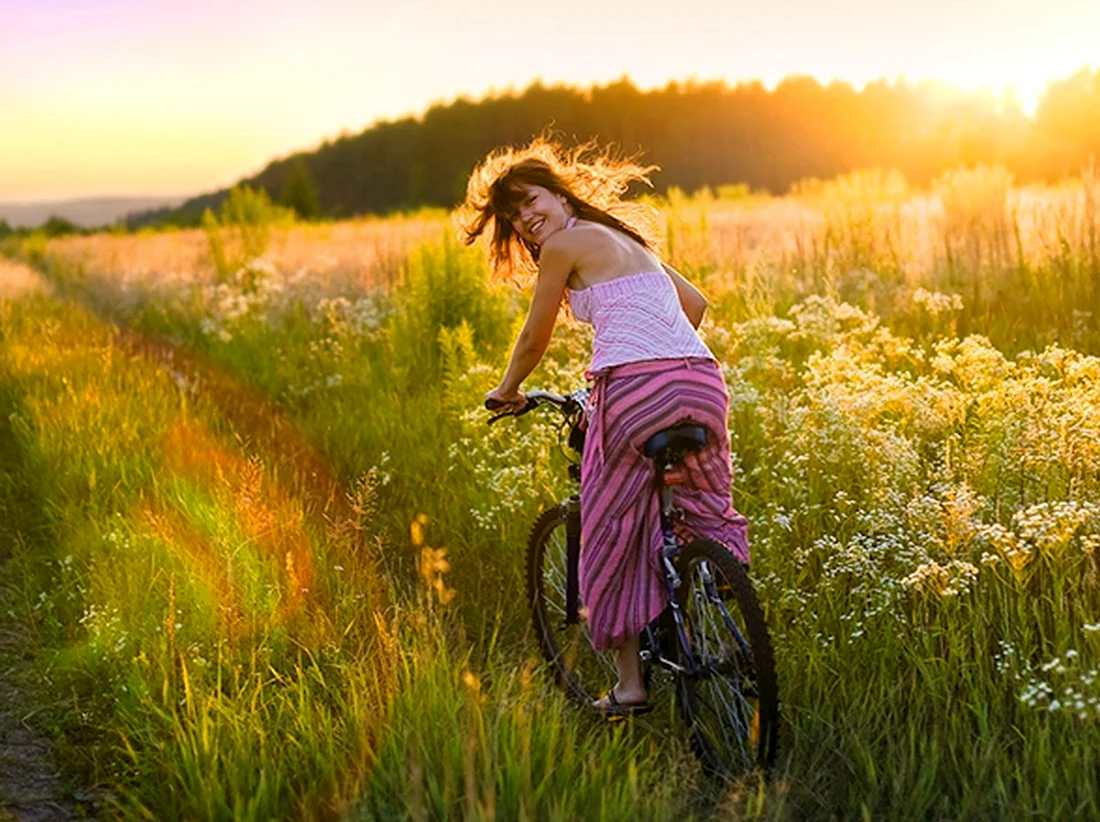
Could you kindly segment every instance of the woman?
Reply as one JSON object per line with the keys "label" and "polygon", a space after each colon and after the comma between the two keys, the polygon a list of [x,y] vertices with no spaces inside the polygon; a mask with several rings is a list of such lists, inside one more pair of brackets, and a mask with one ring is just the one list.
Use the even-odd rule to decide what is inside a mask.
{"label": "woman", "polygon": [[748,561],[747,522],[732,507],[727,415],[729,399],[718,363],[696,333],[707,304],[703,295],[674,269],[658,260],[644,232],[641,207],[620,200],[630,182],[648,182],[649,169],[582,148],[570,153],[541,137],[526,148],[493,152],[472,174],[463,211],[466,244],[474,242],[492,223],[491,257],[494,273],[507,275],[537,269],[532,303],[501,383],[486,395],[486,402],[517,410],[526,403],[519,387],[544,356],[562,304],[567,300],[576,318],[594,325],[593,361],[588,376],[593,382],[586,446],[582,461],[580,588],[593,646],[598,650],[614,649],[619,679],[593,707],[608,714],[636,713],[649,709],[639,658],[640,633],[668,604],[660,566],[659,504],[653,489],[653,467],[640,446],[655,432],[686,420],[706,426],[714,435],[703,450],[686,458],[684,483],[677,487],[677,503],[685,512],[685,531],[722,542],[744,562]]}

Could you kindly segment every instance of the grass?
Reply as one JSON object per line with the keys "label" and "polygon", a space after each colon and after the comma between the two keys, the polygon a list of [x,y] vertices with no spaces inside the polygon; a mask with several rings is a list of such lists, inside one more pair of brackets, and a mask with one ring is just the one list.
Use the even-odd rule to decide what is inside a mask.
{"label": "grass", "polygon": [[[347,519],[318,517],[271,472],[278,460],[249,455],[212,409],[187,398],[156,364],[131,355],[100,322],[80,309],[38,297],[4,304],[0,316],[4,353],[5,418],[3,506],[10,559],[3,572],[18,595],[6,604],[6,618],[22,622],[40,649],[41,688],[53,697],[48,717],[69,761],[84,769],[89,783],[110,785],[112,811],[124,817],[271,818],[296,807],[318,817],[333,815],[353,800],[383,727],[395,667],[376,618],[386,605],[369,541]],[[312,568],[318,563],[341,563],[341,574],[318,575]],[[260,771],[240,765],[260,759],[266,764]]]}
{"label": "grass", "polygon": [[[718,786],[703,778],[673,723],[606,727],[568,705],[534,664],[520,577],[526,530],[538,509],[565,490],[563,462],[549,418],[485,427],[479,399],[498,375],[526,303],[522,293],[488,287],[480,256],[445,242],[406,245],[391,287],[372,277],[319,283],[266,259],[221,283],[198,267],[162,278],[103,265],[109,240],[79,258],[67,240],[26,249],[60,296],[26,296],[2,304],[6,415],[4,511],[24,511],[6,533],[15,557],[3,571],[23,594],[9,616],[34,627],[44,687],[57,701],[50,720],[69,764],[110,787],[119,816],[539,819],[1091,817],[1100,813],[1094,762],[1100,741],[1100,509],[1100,365],[1093,323],[1080,320],[1096,303],[1091,176],[1043,191],[1017,189],[996,169],[949,174],[923,193],[882,172],[805,185],[791,198],[674,197],[662,206],[674,261],[714,298],[704,331],[730,385],[736,504],[750,519],[754,575],[775,641],[786,722],[774,777]],[[583,328],[564,327],[531,384],[564,390],[582,382],[589,346]],[[128,245],[126,264],[140,271],[141,244]],[[122,322],[147,337],[112,334],[109,323]]]}

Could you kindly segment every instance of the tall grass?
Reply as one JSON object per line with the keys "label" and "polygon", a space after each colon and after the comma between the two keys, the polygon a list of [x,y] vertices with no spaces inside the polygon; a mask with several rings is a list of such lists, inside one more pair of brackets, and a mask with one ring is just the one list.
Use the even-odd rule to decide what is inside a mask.
{"label": "tall grass", "polygon": [[399,617],[402,647],[416,650],[403,656],[389,735],[367,789],[351,818],[368,820],[411,819],[472,819],[625,820],[634,818],[665,819],[690,811],[693,798],[686,789],[699,778],[695,765],[673,746],[662,746],[660,739],[633,725],[608,726],[578,713],[539,673],[536,658],[517,659],[517,649],[502,647],[498,633],[482,637],[475,646],[439,608],[437,601],[422,597],[409,603]]}
{"label": "tall grass", "polygon": [[813,294],[826,295],[875,313],[900,332],[923,339],[954,326],[958,333],[982,333],[1009,354],[1058,342],[1092,353],[1100,351],[1095,319],[1100,308],[1100,260],[1095,249],[1100,220],[1096,171],[1091,167],[1055,186],[1015,187],[1003,168],[961,168],[943,173],[927,191],[911,188],[897,172],[858,171],[830,181],[804,180],[787,198],[739,197],[732,199],[676,195],[661,204],[669,230],[667,245],[673,262],[706,283],[723,307],[736,311],[736,316],[784,315],[792,305]]}
{"label": "tall grass", "polygon": [[17,598],[5,603],[6,618],[20,620],[38,648],[42,694],[67,759],[84,769],[90,783],[110,786],[111,815],[159,818],[268,819],[299,811],[310,817],[331,816],[350,804],[377,748],[391,694],[396,652],[378,631],[385,598],[375,562],[355,523],[316,516],[291,492],[295,479],[273,473],[279,461],[243,449],[224,420],[200,399],[188,395],[153,362],[134,358],[103,325],[81,310],[38,296],[1,303],[4,474],[0,503],[12,557],[2,571]]}
{"label": "tall grass", "polygon": [[[671,256],[715,298],[703,331],[724,368],[731,395],[730,433],[736,468],[735,503],[751,520],[753,572],[775,639],[786,723],[774,778],[719,786],[703,779],[672,722],[609,730],[564,703],[532,664],[520,569],[527,522],[566,488],[557,432],[546,418],[485,427],[479,399],[498,376],[524,308],[524,295],[489,288],[478,255],[446,241],[413,249],[388,290],[353,284],[320,293],[268,259],[224,284],[193,281],[188,289],[130,288],[52,244],[40,260],[55,286],[140,329],[170,334],[279,404],[347,486],[359,482],[395,604],[373,636],[396,662],[388,710],[372,717],[329,694],[330,682],[353,683],[361,656],[319,631],[290,648],[276,644],[284,664],[257,689],[271,705],[257,716],[241,709],[213,736],[221,703],[186,697],[197,666],[162,661],[157,669],[174,690],[174,747],[158,748],[133,730],[136,771],[119,771],[112,784],[142,786],[140,751],[163,751],[157,767],[187,796],[199,771],[215,764],[231,787],[199,814],[227,815],[230,804],[279,795],[283,815],[349,808],[356,818],[834,818],[1082,818],[1100,814],[1094,759],[1100,740],[1100,472],[1100,361],[1084,352],[1097,340],[1069,309],[1086,312],[1096,262],[1089,176],[1042,192],[1018,190],[996,170],[972,169],[944,176],[931,192],[911,192],[896,175],[869,173],[803,187],[790,198],[683,196],[665,205]],[[169,450],[156,456],[176,479],[156,482],[158,504],[128,539],[177,544],[183,562],[148,623],[162,626],[166,596],[182,597],[206,634],[275,625],[286,598],[271,597],[263,555],[233,554],[234,591],[251,607],[229,627],[215,572],[198,561],[201,544],[241,545],[255,529],[234,500],[260,500],[292,536],[294,498],[258,481],[247,459],[222,460],[227,488],[197,455],[186,472]],[[338,739],[358,793],[318,764],[299,765],[286,786],[255,782],[256,764],[274,755],[258,731],[273,716],[277,727],[309,723],[310,752]],[[104,508],[80,509],[91,465],[117,487],[144,487],[138,470],[56,461],[29,473],[52,480],[35,498],[66,502],[59,522],[108,522]],[[357,609],[336,538],[303,520],[326,610]],[[581,382],[588,354],[583,328],[562,329],[531,384],[565,390]],[[25,555],[27,606],[65,571]],[[23,340],[57,308],[26,302],[5,310],[24,323],[7,337]],[[215,739],[252,766],[232,768],[190,739]],[[127,728],[160,727],[107,704],[93,713]],[[129,787],[132,808],[176,807],[165,794]],[[102,427],[82,394],[68,436]],[[356,747],[347,741],[348,716],[379,733]],[[131,586],[111,576],[100,583],[105,601]],[[62,646],[61,635],[41,635],[44,650]],[[317,718],[315,700],[344,712]],[[4,383],[31,385],[22,371]],[[66,532],[59,544],[84,544]]]}

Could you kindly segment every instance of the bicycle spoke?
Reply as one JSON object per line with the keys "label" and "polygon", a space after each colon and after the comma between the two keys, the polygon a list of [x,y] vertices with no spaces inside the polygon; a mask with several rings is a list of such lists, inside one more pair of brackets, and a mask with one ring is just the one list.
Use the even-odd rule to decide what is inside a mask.
{"label": "bicycle spoke", "polygon": [[[739,749],[743,759],[745,755],[743,740],[747,735],[748,730],[744,722],[744,705],[734,705],[726,692],[726,686],[732,689],[734,685],[728,682],[722,676],[713,674],[698,686],[707,693],[707,706],[714,714],[724,742],[724,749],[728,750]],[[726,658],[719,630],[719,621],[712,612],[713,608],[705,607],[708,602],[704,599],[698,615],[698,622],[701,626],[700,636],[705,664],[713,671],[721,667],[721,662]]]}
{"label": "bicycle spoke", "polygon": [[755,711],[746,704],[733,683],[720,676],[713,676],[697,684],[697,696],[714,717],[716,721],[712,723],[706,723],[705,728],[716,724],[721,736],[724,750],[732,752],[738,749],[742,760],[750,761],[743,741],[749,737],[749,728],[745,719]]}
{"label": "bicycle spoke", "polygon": [[755,766],[760,738],[760,717],[756,701],[758,693],[751,679],[751,652],[731,608],[735,603],[731,586],[725,577],[720,563],[711,562],[703,555],[685,567],[685,626],[699,670],[686,686],[693,732],[711,762],[722,771],[734,774]]}
{"label": "bicycle spoke", "polygon": [[[721,752],[723,758],[728,758],[730,754],[739,753],[739,760],[746,765],[752,764],[752,755],[747,751],[744,743],[750,737],[750,729],[742,718],[743,712],[739,710],[721,693],[722,689],[721,684],[707,690],[712,692],[717,691],[718,699],[705,699],[704,705],[714,718],[714,721],[703,723],[703,728],[712,730],[709,736],[714,737],[713,729],[715,725],[720,730],[722,743]],[[715,701],[721,701],[723,710],[718,710],[715,705]]]}
{"label": "bicycle spoke", "polygon": [[558,520],[543,534],[539,581],[541,603],[547,618],[544,627],[550,645],[546,647],[548,659],[556,665],[560,674],[569,680],[575,696],[579,699],[592,699],[613,681],[618,672],[609,653],[595,651],[592,647],[587,625],[584,620],[572,625],[565,625],[567,593],[568,554],[564,520]]}

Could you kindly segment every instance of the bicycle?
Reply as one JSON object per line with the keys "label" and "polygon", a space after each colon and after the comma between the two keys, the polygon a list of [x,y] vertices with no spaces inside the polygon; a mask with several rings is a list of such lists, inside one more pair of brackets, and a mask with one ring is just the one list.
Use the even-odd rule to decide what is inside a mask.
{"label": "bicycle", "polygon": [[[662,560],[670,605],[643,630],[640,652],[646,683],[653,697],[654,672],[665,671],[673,678],[679,713],[686,725],[693,750],[708,771],[733,778],[755,767],[768,768],[774,761],[778,743],[779,699],[772,647],[763,614],[744,565],[723,544],[701,537],[684,543],[674,528],[680,514],[672,501],[681,458],[706,444],[708,431],[702,426],[684,422],[659,432],[646,441],[644,451],[655,463],[655,489],[661,504]],[[576,487],[567,499],[544,510],[533,524],[527,547],[527,593],[540,646],[560,686],[577,702],[589,708],[599,690],[618,674],[609,654],[596,652],[591,645],[579,601],[580,505],[580,462],[570,458],[568,473]],[[526,393],[527,403],[521,409],[495,414],[489,424],[507,416],[520,416],[547,404],[560,412],[568,447],[579,456],[585,447],[582,421],[589,391],[581,389],[566,396],[540,391]]]}

